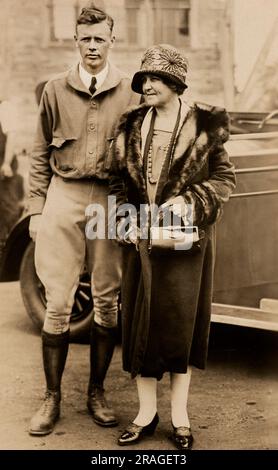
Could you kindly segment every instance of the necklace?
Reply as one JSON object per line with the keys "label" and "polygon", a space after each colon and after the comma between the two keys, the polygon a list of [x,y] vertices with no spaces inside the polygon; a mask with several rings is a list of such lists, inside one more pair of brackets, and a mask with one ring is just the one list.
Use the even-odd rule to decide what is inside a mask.
{"label": "necklace", "polygon": [[[144,175],[148,178],[150,183],[157,183],[159,178],[154,178],[152,170],[152,142],[154,130],[154,123],[156,115],[156,111],[154,107],[151,119],[149,131],[147,135],[144,151],[143,160],[143,165]],[[181,113],[181,101],[180,106],[177,118],[174,129],[172,133],[171,139],[169,144],[167,147],[167,152],[165,152],[164,161],[161,170],[160,174],[168,176],[172,161],[174,147],[179,125]]]}
{"label": "necklace", "polygon": [[[153,172],[153,146],[151,141],[149,148],[147,163],[147,172],[148,180],[150,184],[156,184],[158,180],[158,176],[157,178],[154,177]],[[164,156],[163,161],[161,167],[163,167],[164,163],[170,144],[170,143],[166,146],[162,147],[164,151]]]}

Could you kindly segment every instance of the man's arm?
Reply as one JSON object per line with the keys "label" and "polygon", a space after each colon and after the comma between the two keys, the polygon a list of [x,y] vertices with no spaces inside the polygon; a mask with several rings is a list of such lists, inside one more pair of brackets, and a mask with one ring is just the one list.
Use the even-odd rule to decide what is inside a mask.
{"label": "man's arm", "polygon": [[29,194],[29,215],[41,214],[44,206],[46,197],[52,174],[52,170],[49,161],[50,156],[49,153],[49,146],[52,140],[52,126],[53,120],[47,90],[45,90],[40,104],[37,127],[33,149],[31,154],[29,180],[30,189]]}
{"label": "man's arm", "polygon": [[50,182],[52,176],[52,172],[49,161],[49,145],[52,140],[52,125],[53,121],[52,114],[48,99],[47,91],[45,91],[42,97],[39,109],[37,128],[33,150],[31,155],[29,179],[30,190],[29,193],[29,214],[31,215],[29,229],[30,236],[34,242],[41,222],[41,214],[44,206],[47,193]]}

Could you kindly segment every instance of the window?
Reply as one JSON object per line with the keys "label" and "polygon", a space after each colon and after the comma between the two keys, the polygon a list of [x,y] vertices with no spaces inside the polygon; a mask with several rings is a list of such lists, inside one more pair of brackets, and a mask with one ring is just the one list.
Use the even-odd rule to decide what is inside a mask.
{"label": "window", "polygon": [[79,0],[51,0],[48,5],[49,10],[50,30],[50,40],[54,42],[62,42],[73,39],[74,32],[77,15],[79,11]]}
{"label": "window", "polygon": [[155,2],[155,38],[156,42],[169,43],[175,46],[183,46],[188,43],[190,30],[189,24],[190,24],[190,1],[162,0]]}
{"label": "window", "polygon": [[126,16],[127,42],[129,44],[137,44],[138,42],[138,29],[139,31],[138,24],[138,16],[139,8],[134,7],[136,8],[127,8],[126,11]]}
{"label": "window", "polygon": [[[177,47],[187,45],[189,41],[190,27],[190,0],[105,0],[104,3],[107,10],[111,15],[115,21],[115,33],[118,43],[122,43],[125,47],[132,46],[146,47],[152,43],[170,43]],[[60,45],[71,44],[74,33],[76,20],[81,8],[88,4],[88,0],[48,0],[49,36],[51,43]]]}
{"label": "window", "polygon": [[128,45],[139,45],[141,41],[142,30],[144,30],[144,19],[142,25],[142,18],[146,13],[145,4],[145,0],[125,0],[126,22],[126,35],[125,40]]}
{"label": "window", "polygon": [[[69,43],[72,39],[75,31],[75,26],[77,18],[82,8],[88,4],[88,0],[48,0],[49,37],[50,41],[54,44],[56,43],[61,45]],[[104,4],[107,9],[107,11],[115,21],[115,33],[118,41],[121,42],[125,41],[125,28],[126,24],[125,11],[125,0],[105,0]],[[133,15],[130,15],[128,19],[128,24],[132,22]],[[134,23],[134,34],[130,33],[133,37],[137,37],[135,33],[136,28]],[[130,26],[129,31],[133,28]]]}
{"label": "window", "polygon": [[[161,42],[168,43],[178,46],[183,45],[185,40],[189,35],[189,9],[166,9],[166,8],[162,10],[161,38]],[[171,21],[168,19],[171,18]]]}

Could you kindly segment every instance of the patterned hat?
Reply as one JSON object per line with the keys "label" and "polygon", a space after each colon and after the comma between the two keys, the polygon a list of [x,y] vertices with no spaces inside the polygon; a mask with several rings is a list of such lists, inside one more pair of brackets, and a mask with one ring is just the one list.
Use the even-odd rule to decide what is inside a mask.
{"label": "patterned hat", "polygon": [[158,44],[147,49],[143,57],[140,70],[134,76],[132,82],[132,90],[142,95],[142,82],[144,75],[151,74],[169,79],[172,82],[182,86],[185,90],[187,88],[186,81],[186,77],[188,66],[188,61],[179,51],[172,46],[167,44]]}
{"label": "patterned hat", "polygon": [[84,6],[85,9],[91,9],[105,13],[105,4],[103,0],[89,0]]}

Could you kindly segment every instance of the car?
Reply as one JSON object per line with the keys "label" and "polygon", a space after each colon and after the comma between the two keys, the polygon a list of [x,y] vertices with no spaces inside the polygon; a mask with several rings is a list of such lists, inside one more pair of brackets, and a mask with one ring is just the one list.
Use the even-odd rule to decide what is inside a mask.
{"label": "car", "polygon": [[[23,215],[16,225],[12,229],[6,241],[2,256],[0,268],[0,282],[7,282],[19,280],[22,297],[27,313],[38,330],[41,330],[44,321],[46,302],[44,288],[36,273],[34,261],[34,255],[35,245],[29,236],[29,223],[30,217],[27,215]],[[71,318],[71,341],[84,341],[88,337],[93,307],[93,301],[91,293],[91,283],[89,275],[84,265],[84,271],[80,277],[80,281],[75,296],[75,300],[72,311]]]}
{"label": "car", "polygon": [[[278,110],[271,113],[233,112],[229,113],[231,122],[231,136],[226,146],[232,160],[235,164],[237,176],[237,189],[225,207],[223,216],[217,225],[217,243],[212,322],[237,325],[274,331],[278,331],[278,275],[277,271],[278,259],[278,252],[276,244],[278,237],[278,214],[276,214],[278,191],[277,179],[278,161]],[[21,292],[26,311],[39,331],[43,324],[46,304],[44,288],[37,276],[34,264],[34,244],[28,234],[29,216],[24,212],[6,237],[0,261],[0,282],[20,281]],[[93,301],[90,285],[90,277],[85,266],[76,293],[71,318],[71,341],[83,341],[88,338],[93,308]]]}
{"label": "car", "polygon": [[278,273],[277,269],[278,257],[277,243],[278,235],[278,180],[277,176],[278,164],[278,109],[268,113],[242,112],[231,112],[231,135],[229,140],[226,144],[226,148],[236,169],[237,181],[236,189],[229,202],[225,205],[224,214],[217,227],[217,249],[214,282],[214,291],[212,320],[215,322],[231,324],[274,331],[278,331]]}

